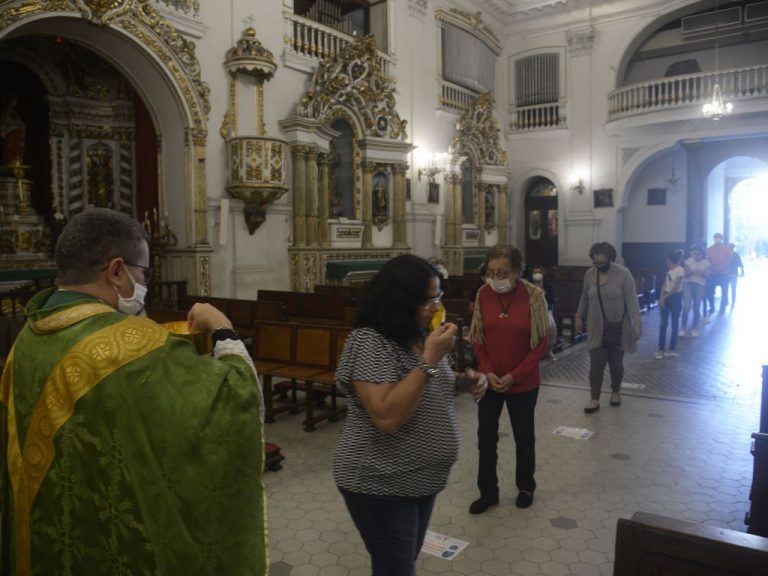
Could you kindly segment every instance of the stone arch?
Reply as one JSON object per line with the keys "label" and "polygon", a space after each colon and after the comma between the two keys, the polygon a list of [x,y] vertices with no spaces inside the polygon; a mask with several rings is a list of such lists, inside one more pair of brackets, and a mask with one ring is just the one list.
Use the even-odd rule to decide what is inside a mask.
{"label": "stone arch", "polygon": [[205,196],[205,149],[209,108],[209,87],[200,78],[200,68],[193,43],[179,34],[173,26],[162,18],[148,2],[140,0],[125,0],[102,9],[102,3],[79,0],[53,0],[0,10],[0,40],[35,34],[63,36],[74,40],[105,59],[127,78],[143,99],[155,124],[161,144],[159,204],[161,208],[168,211],[179,237],[180,244],[189,247],[208,245]]}
{"label": "stone arch", "polygon": [[158,141],[158,201],[161,213],[167,212],[181,250],[168,250],[165,257],[169,272],[168,279],[188,279],[190,293],[207,294],[210,290],[210,256],[212,251],[208,237],[206,190],[206,147],[208,115],[210,110],[209,87],[202,81],[194,43],[186,39],[145,0],[125,0],[108,3],[91,0],[50,0],[0,9],[0,40],[33,35],[63,36],[77,42],[100,56],[116,68],[132,85],[144,102],[157,131]]}

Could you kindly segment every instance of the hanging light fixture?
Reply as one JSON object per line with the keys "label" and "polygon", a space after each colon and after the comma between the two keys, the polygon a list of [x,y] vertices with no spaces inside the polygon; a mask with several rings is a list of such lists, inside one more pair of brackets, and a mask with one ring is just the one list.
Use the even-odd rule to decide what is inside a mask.
{"label": "hanging light fixture", "polygon": [[732,103],[723,101],[719,83],[714,83],[712,101],[703,105],[702,111],[705,117],[711,118],[716,121],[720,119],[724,115],[728,114],[732,111],[733,107]]}
{"label": "hanging light fixture", "polygon": [[718,38],[718,25],[716,25],[715,40],[715,83],[713,87],[713,93],[711,101],[703,105],[702,112],[704,116],[713,120],[717,121],[725,115],[730,113],[734,106],[729,102],[724,102],[722,96],[721,89],[718,81],[719,75],[719,67],[718,59],[719,53]]}

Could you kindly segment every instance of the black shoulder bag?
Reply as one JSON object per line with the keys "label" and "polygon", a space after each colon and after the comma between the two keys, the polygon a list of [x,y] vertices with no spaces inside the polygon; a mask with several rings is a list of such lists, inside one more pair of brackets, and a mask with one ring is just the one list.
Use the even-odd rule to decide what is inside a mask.
{"label": "black shoulder bag", "polygon": [[621,320],[617,322],[609,322],[605,314],[603,302],[601,294],[599,273],[596,268],[596,278],[597,290],[601,313],[603,320],[602,346],[607,347],[621,347],[624,321],[627,311],[626,300],[624,303],[624,309]]}

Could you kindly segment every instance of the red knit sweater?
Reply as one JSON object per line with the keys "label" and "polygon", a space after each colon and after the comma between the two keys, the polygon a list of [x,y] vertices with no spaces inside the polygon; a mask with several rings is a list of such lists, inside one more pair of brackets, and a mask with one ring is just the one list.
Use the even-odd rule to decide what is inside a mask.
{"label": "red knit sweater", "polygon": [[[479,364],[479,372],[492,373],[500,378],[511,373],[514,383],[507,393],[520,393],[536,389],[540,384],[539,362],[548,349],[547,339],[543,337],[535,348],[530,349],[531,323],[529,297],[526,289],[519,281],[513,290],[506,294],[497,294],[488,286],[483,286],[479,292],[479,304],[481,308],[484,332],[484,343],[474,345]],[[507,317],[500,318],[501,311],[506,311]]]}

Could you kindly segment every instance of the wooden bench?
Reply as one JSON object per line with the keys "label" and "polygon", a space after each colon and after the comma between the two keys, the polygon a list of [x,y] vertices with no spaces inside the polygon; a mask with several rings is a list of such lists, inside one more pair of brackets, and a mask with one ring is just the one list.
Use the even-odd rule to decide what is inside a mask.
{"label": "wooden bench", "polygon": [[259,290],[258,299],[281,302],[286,308],[288,317],[291,321],[302,322],[315,322],[322,321],[322,323],[343,325],[345,321],[345,308],[350,305],[349,297],[339,294],[324,294],[271,290]]}
{"label": "wooden bench", "polygon": [[196,302],[209,303],[221,311],[231,320],[236,331],[245,339],[253,337],[253,326],[255,322],[260,320],[271,321],[283,321],[288,319],[287,311],[282,302],[262,300],[245,300],[205,296],[191,296],[186,299],[187,308],[191,307]]}
{"label": "wooden bench", "polygon": [[768,539],[727,529],[702,525],[643,512],[636,512],[631,519],[618,519],[615,550],[614,576],[647,576],[652,574],[675,576],[765,576],[768,571]]}
{"label": "wooden bench", "polygon": [[[337,406],[338,391],[335,380],[336,364],[343,348],[344,341],[352,328],[326,325],[275,322],[256,322],[252,356],[262,380],[265,402],[265,422],[274,422],[275,415],[287,411],[295,413],[300,410],[297,392],[305,392],[304,405],[306,417],[303,423],[305,431],[313,431],[317,422],[325,419],[336,420],[347,408]],[[316,393],[329,395],[331,399],[331,409],[317,414]],[[274,396],[282,392],[291,392],[288,401],[279,407],[274,404]],[[273,383],[273,379],[284,378],[289,384],[282,386]]]}

